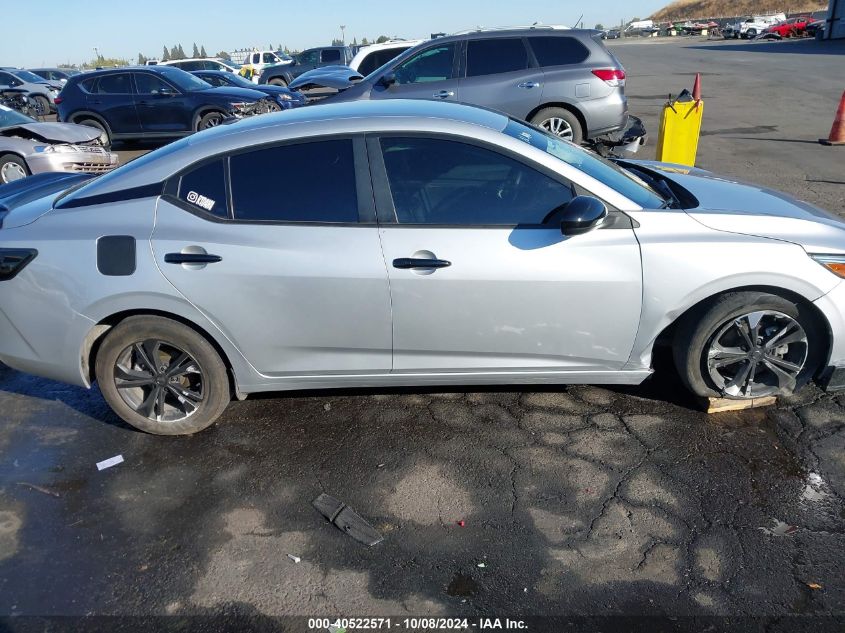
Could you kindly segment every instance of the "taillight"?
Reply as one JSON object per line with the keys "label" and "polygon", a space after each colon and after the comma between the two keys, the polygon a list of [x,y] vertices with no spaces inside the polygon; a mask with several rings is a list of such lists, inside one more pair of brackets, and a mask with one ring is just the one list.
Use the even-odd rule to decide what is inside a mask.
{"label": "taillight", "polygon": [[15,276],[28,264],[36,257],[37,251],[33,249],[0,249],[0,281],[10,280]]}
{"label": "taillight", "polygon": [[592,70],[593,74],[611,86],[616,87],[624,86],[625,84],[626,75],[624,70],[615,68],[608,68],[606,69],[598,69]]}
{"label": "taillight", "polygon": [[54,99],[54,103],[57,105],[63,102],[63,98],[62,97],[57,95]]}

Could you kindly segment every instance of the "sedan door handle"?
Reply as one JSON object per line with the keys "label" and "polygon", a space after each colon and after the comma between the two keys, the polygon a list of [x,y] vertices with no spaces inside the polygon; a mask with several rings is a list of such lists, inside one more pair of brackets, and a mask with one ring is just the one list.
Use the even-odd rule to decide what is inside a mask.
{"label": "sedan door handle", "polygon": [[404,258],[398,258],[393,260],[393,264],[394,268],[401,269],[428,268],[443,268],[451,266],[451,262],[446,260],[438,259]]}
{"label": "sedan door handle", "polygon": [[517,85],[518,88],[529,89],[535,88],[539,88],[540,86],[539,82],[535,82],[531,81],[533,82],[523,82]]}
{"label": "sedan door handle", "polygon": [[433,97],[435,98],[442,99],[446,99],[454,96],[454,92],[453,91],[441,90],[441,91],[434,94]]}
{"label": "sedan door handle", "polygon": [[222,257],[217,255],[202,253],[169,253],[164,256],[164,260],[166,263],[177,264],[202,264],[217,263],[222,261]]}

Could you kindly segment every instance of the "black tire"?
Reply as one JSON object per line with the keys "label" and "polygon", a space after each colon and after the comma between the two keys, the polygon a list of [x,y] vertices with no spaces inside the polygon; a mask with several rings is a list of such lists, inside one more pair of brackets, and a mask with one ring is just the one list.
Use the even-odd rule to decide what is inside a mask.
{"label": "black tire", "polygon": [[0,184],[4,184],[19,179],[10,177],[10,172],[19,175],[21,169],[25,177],[32,174],[23,158],[14,154],[4,154],[0,156]]}
{"label": "black tire", "polygon": [[555,134],[556,121],[563,121],[568,125],[572,135],[569,140],[576,144],[581,144],[585,138],[585,133],[577,116],[572,112],[563,108],[557,107],[542,108],[532,117],[530,122],[536,126],[541,127],[554,134]]}
{"label": "black tire", "polygon": [[752,39],[757,36],[757,30],[753,28],[751,28],[747,30],[746,34],[748,39]]}
{"label": "black tire", "polygon": [[76,121],[76,123],[97,129],[101,131],[100,140],[101,143],[107,150],[111,148],[111,138],[108,129],[98,120],[90,118],[83,118]]}
{"label": "black tire", "polygon": [[[129,424],[145,432],[160,435],[186,435],[198,432],[212,425],[223,412],[231,399],[227,369],[219,354],[205,338],[188,326],[164,317],[143,315],[126,318],[108,332],[97,353],[95,364],[96,377],[103,396],[115,413]],[[126,388],[127,382],[121,376],[127,370],[118,368],[119,362],[123,368],[128,364],[123,359],[133,359],[137,344],[159,341],[152,363],[173,369],[174,357],[178,361],[180,352],[187,355],[188,367],[176,377],[167,378],[166,372],[161,372],[155,382],[140,387]],[[159,386],[168,395],[162,396],[160,407],[155,395],[148,416],[139,411]],[[199,402],[188,414],[183,415],[188,394],[202,396],[189,402]],[[147,374],[140,362],[134,367],[128,367],[134,377]],[[126,400],[135,398],[136,407]],[[119,389],[117,380],[122,380],[124,386]],[[187,398],[178,398],[176,389]]]}
{"label": "black tire", "polygon": [[225,115],[221,112],[214,111],[205,114],[198,120],[196,131],[201,131],[215,127],[221,124],[225,118]]}
{"label": "black tire", "polygon": [[284,78],[275,77],[266,82],[270,85],[285,87],[289,86],[288,85],[288,82],[283,79]]}
{"label": "black tire", "polygon": [[30,96],[31,101],[34,103],[36,115],[40,117],[44,117],[50,114],[51,110],[50,100],[43,95],[35,94]]}
{"label": "black tire", "polygon": [[[725,294],[682,317],[676,330],[673,343],[673,353],[676,367],[683,382],[694,394],[704,397],[723,397],[742,400],[767,395],[788,395],[793,389],[774,387],[771,393],[760,392],[749,395],[727,393],[713,379],[708,368],[708,353],[717,335],[737,319],[750,313],[762,311],[769,311],[785,315],[799,324],[806,335],[805,358],[802,369],[795,379],[794,389],[798,389],[814,377],[823,360],[827,342],[817,317],[807,306],[770,293],[751,291],[740,291]],[[748,359],[734,362],[749,363]]]}

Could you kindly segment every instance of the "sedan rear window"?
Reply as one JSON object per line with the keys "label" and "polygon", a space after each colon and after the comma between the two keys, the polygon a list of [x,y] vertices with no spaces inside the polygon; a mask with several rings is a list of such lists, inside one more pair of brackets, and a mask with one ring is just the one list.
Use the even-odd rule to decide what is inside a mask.
{"label": "sedan rear window", "polygon": [[306,222],[349,223],[358,222],[357,197],[353,147],[350,138],[273,147],[235,155],[230,158],[230,174],[234,216],[235,220],[275,222]]}
{"label": "sedan rear window", "polygon": [[225,183],[224,163],[222,157],[200,166],[182,176],[180,180],[178,198],[193,208],[220,217],[229,217]]}
{"label": "sedan rear window", "polygon": [[536,36],[528,38],[535,56],[540,66],[544,67],[577,64],[586,60],[590,54],[589,49],[576,39],[572,37],[562,36]]}

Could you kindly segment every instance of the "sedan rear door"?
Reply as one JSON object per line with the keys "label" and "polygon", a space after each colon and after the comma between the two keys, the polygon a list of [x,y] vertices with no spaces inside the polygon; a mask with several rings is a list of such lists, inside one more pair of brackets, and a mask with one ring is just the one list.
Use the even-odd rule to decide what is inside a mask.
{"label": "sedan rear door", "polygon": [[137,134],[141,129],[140,121],[137,113],[131,73],[127,72],[105,74],[99,77],[91,84],[91,92],[86,95],[86,104],[90,110],[103,116],[110,127],[113,137],[125,134]]}
{"label": "sedan rear door", "polygon": [[[363,139],[325,138],[315,141],[267,146],[209,159],[168,182],[167,191],[158,205],[152,242],[156,260],[163,274],[186,299],[200,309],[241,352],[256,370],[281,387],[286,378],[389,373],[391,365],[391,324],[389,286],[376,226]],[[326,174],[331,174],[331,185],[326,187]]]}

